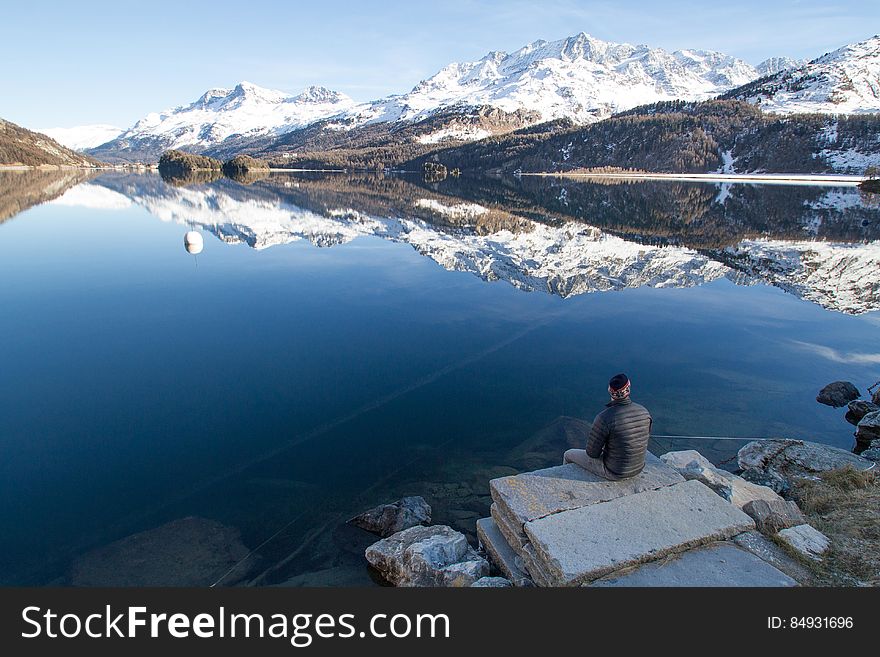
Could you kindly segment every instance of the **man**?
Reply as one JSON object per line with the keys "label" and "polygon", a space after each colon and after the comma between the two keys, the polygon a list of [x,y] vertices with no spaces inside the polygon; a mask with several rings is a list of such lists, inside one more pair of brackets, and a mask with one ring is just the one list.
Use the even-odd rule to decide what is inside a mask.
{"label": "man", "polygon": [[585,449],[568,449],[564,455],[564,463],[574,463],[593,473],[610,480],[626,479],[637,475],[644,469],[646,451],[651,433],[652,417],[646,408],[630,399],[631,385],[626,374],[618,374],[610,379],[608,390],[612,399],[594,419]]}

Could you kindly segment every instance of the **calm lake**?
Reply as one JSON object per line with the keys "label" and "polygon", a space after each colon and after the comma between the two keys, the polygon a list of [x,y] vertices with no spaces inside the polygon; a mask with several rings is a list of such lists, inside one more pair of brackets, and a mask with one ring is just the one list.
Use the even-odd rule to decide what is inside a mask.
{"label": "calm lake", "polygon": [[[787,436],[851,448],[853,430],[840,411],[815,403],[816,392],[830,380],[851,380],[864,392],[880,375],[880,206],[854,187],[564,180],[548,178],[452,179],[430,184],[415,176],[284,173],[245,183],[226,179],[165,181],[150,173],[0,172],[0,585],[149,583],[150,569],[129,560],[130,574],[118,568],[119,539],[184,518],[199,518],[179,532],[181,552],[201,540],[222,554],[231,568],[207,566],[196,584],[374,585],[362,552],[376,537],[344,524],[353,514],[405,495],[423,495],[434,509],[434,520],[474,536],[476,519],[489,513],[488,479],[558,463],[565,448],[583,442],[582,426],[603,408],[608,377],[623,370],[633,380],[633,397],[651,410],[656,434],[735,437]],[[651,450],[697,448],[718,462],[731,458],[743,441],[656,439]],[[205,247],[195,256],[184,249],[184,233],[199,231]],[[159,542],[173,553],[176,525],[169,525]]]}

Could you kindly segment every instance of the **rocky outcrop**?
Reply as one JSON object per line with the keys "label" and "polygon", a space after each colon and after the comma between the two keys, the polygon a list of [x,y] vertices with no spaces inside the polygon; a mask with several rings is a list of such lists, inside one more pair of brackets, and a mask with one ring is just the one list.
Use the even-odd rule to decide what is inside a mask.
{"label": "rocky outcrop", "polygon": [[756,471],[774,479],[782,479],[788,486],[795,478],[814,478],[820,473],[849,466],[859,470],[866,470],[873,466],[872,462],[848,451],[822,444],[792,439],[771,439],[750,442],[738,451],[738,463],[744,474]]}
{"label": "rocky outcrop", "polygon": [[859,398],[861,393],[858,390],[852,383],[844,381],[837,381],[827,385],[821,389],[816,398],[817,402],[837,408],[845,406],[850,402]]}
{"label": "rocky outcrop", "polygon": [[855,426],[857,426],[864,416],[870,413],[880,410],[880,406],[873,403],[860,399],[849,402],[847,411],[845,415],[846,421]]}
{"label": "rocky outcrop", "polygon": [[365,553],[366,559],[389,583],[403,587],[468,587],[478,580],[489,575],[489,564],[469,545],[465,536],[445,525],[427,527],[418,526],[403,530],[368,547]]}
{"label": "rocky outcrop", "polygon": [[759,500],[777,503],[784,500],[770,487],[748,481],[730,472],[717,468],[697,451],[693,450],[685,450],[667,453],[659,457],[661,461],[674,468],[687,480],[695,479],[702,482],[726,500],[742,509],[751,502]]}
{"label": "rocky outcrop", "polygon": [[349,523],[376,534],[384,538],[408,528],[420,525],[426,525],[430,523],[432,509],[421,496],[409,496],[390,504],[380,505],[361,514],[349,520]]}

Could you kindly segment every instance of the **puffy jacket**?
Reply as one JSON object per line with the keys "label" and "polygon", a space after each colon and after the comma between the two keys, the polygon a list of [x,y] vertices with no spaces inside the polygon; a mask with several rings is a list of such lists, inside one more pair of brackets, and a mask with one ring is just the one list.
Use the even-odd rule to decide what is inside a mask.
{"label": "puffy jacket", "polygon": [[651,431],[652,421],[651,415],[645,407],[626,398],[608,403],[605,409],[597,415],[593,422],[585,451],[590,457],[601,458],[609,471],[622,479],[638,475],[644,467],[646,452]]}

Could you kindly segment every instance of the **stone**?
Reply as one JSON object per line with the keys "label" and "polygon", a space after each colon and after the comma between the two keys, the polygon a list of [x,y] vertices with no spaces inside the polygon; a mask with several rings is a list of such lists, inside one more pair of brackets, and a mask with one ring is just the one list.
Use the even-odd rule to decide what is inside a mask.
{"label": "stone", "polygon": [[550,574],[545,567],[540,558],[531,544],[527,543],[523,546],[524,562],[532,580],[538,587],[551,587],[555,585]]}
{"label": "stone", "polygon": [[483,577],[471,584],[471,587],[486,588],[505,588],[513,586],[511,581],[502,577]]}
{"label": "stone", "polygon": [[660,461],[678,470],[684,469],[690,467],[695,463],[700,467],[709,468],[715,468],[714,464],[712,463],[696,450],[681,450],[679,451],[671,451],[664,454],[659,457]]}
{"label": "stone", "polygon": [[686,481],[680,483],[550,515],[526,523],[525,530],[530,542],[526,563],[530,573],[538,584],[541,579],[553,586],[580,585],[622,568],[653,560],[706,543],[725,539],[754,528],[754,522],[739,509],[725,501],[699,481]]}
{"label": "stone", "polygon": [[743,471],[758,470],[783,479],[790,485],[792,480],[800,478],[814,479],[822,472],[849,466],[861,471],[873,468],[873,462],[845,450],[817,443],[790,439],[770,439],[750,442],[738,451],[738,464]]}
{"label": "stone", "polygon": [[757,556],[729,542],[722,542],[690,550],[663,560],[646,563],[624,573],[614,573],[592,583],[592,587],[791,587],[799,585],[797,581]]}
{"label": "stone", "polygon": [[376,534],[384,538],[405,529],[418,525],[430,525],[432,509],[421,496],[412,496],[403,498],[393,503],[380,505],[361,514],[349,520],[349,523]]}
{"label": "stone", "polygon": [[489,564],[469,545],[465,536],[445,525],[425,526],[420,525],[400,531],[369,546],[365,552],[366,560],[392,584],[403,587],[435,587],[440,586],[467,587],[482,577],[489,575]]}
{"label": "stone", "polygon": [[693,450],[687,450],[676,452],[670,452],[661,456],[660,460],[674,468],[687,480],[695,479],[699,480],[725,499],[740,508],[751,501],[758,500],[782,501],[781,497],[771,488],[753,483],[724,470],[717,468],[697,451]]}
{"label": "stone", "polygon": [[765,534],[772,535],[783,529],[806,523],[806,518],[798,506],[794,501],[780,500],[766,500],[762,499],[750,501],[742,507],[743,511],[753,519],[758,530]]}
{"label": "stone", "polygon": [[841,407],[846,406],[849,402],[859,398],[861,395],[857,388],[852,383],[843,381],[837,381],[827,385],[821,389],[816,398],[817,402],[834,407]]}
{"label": "stone", "polygon": [[796,551],[806,557],[815,560],[821,560],[822,555],[830,549],[830,539],[807,523],[797,526],[785,529],[778,533],[778,537]]}
{"label": "stone", "polygon": [[865,414],[858,423],[856,433],[856,439],[858,443],[868,445],[875,440],[880,440],[880,410]]}
{"label": "stone", "polygon": [[517,554],[521,554],[521,548],[528,540],[521,526],[510,525],[508,520],[499,513],[497,505],[494,502],[490,507],[490,515],[507,542]]}
{"label": "stone", "polygon": [[813,577],[809,569],[774,542],[758,531],[753,530],[739,534],[732,539],[734,543],[750,552],[791,577],[802,585],[812,585]]}
{"label": "stone", "polygon": [[220,585],[227,586],[240,582],[254,566],[254,558],[248,558],[249,550],[242,544],[238,530],[213,520],[197,517],[186,517],[127,537],[87,553],[74,562],[68,575],[68,583],[74,586],[127,587],[160,586],[209,586],[219,581]]}
{"label": "stone", "polygon": [[790,484],[787,480],[777,473],[773,471],[767,471],[750,468],[742,471],[740,476],[747,481],[759,485],[766,486],[781,496],[787,495],[790,490]]}
{"label": "stone", "polygon": [[880,406],[880,387],[879,387],[873,392],[872,396],[872,400],[870,401],[876,405]]}
{"label": "stone", "polygon": [[866,414],[878,411],[880,411],[880,407],[874,403],[859,399],[849,402],[847,411],[845,415],[846,421],[853,425],[858,425],[860,421]]}
{"label": "stone", "polygon": [[876,462],[880,461],[880,448],[871,448],[861,453],[861,456],[866,459]]}
{"label": "stone", "polygon": [[568,464],[490,481],[490,490],[496,509],[495,517],[505,534],[513,534],[510,545],[522,544],[527,540],[522,528],[526,522],[562,511],[573,509],[682,482],[683,478],[674,470],[652,455],[646,461],[645,469],[637,477],[616,481],[610,481],[589,472],[575,464]]}
{"label": "stone", "polygon": [[494,521],[491,517],[478,520],[476,524],[478,538],[481,546],[492,564],[511,582],[517,586],[530,586],[532,582],[528,574],[524,569],[524,565],[520,557],[509,544]]}

